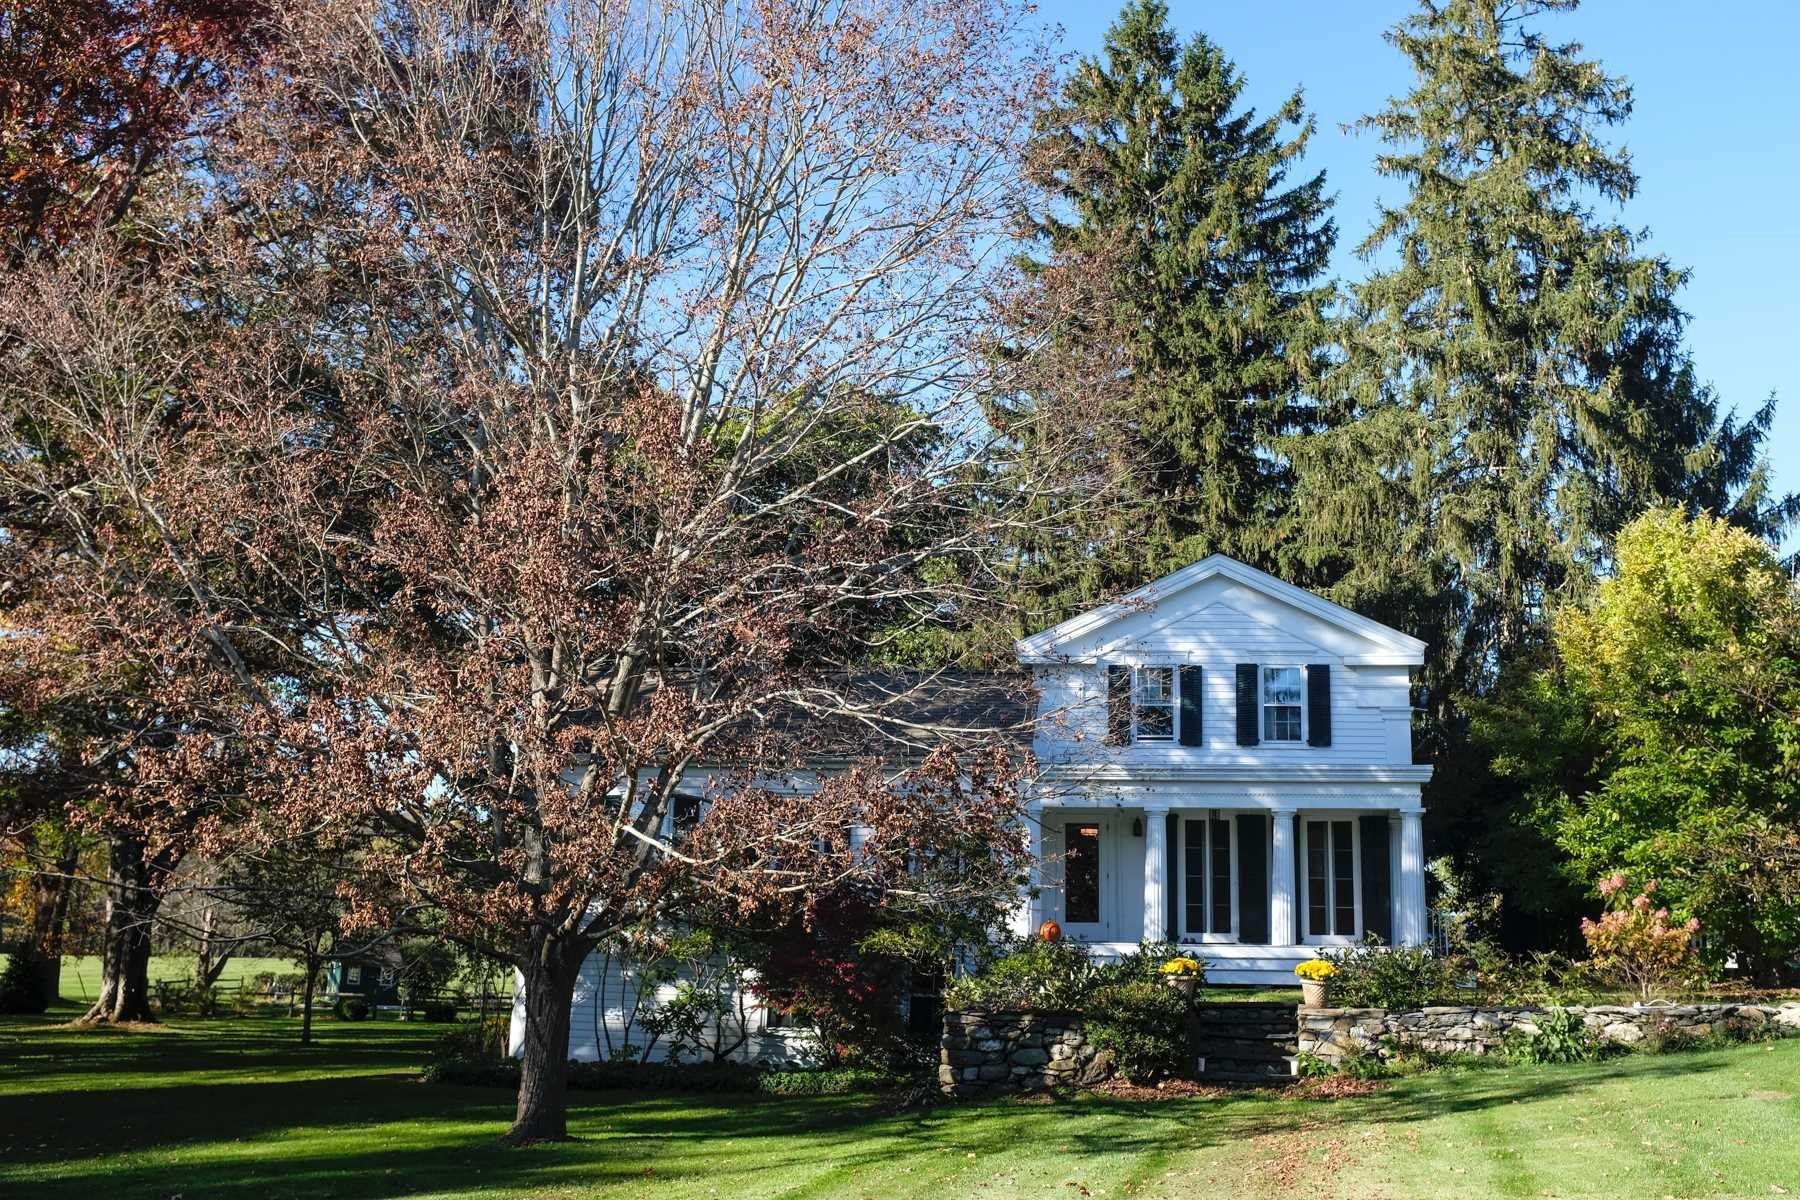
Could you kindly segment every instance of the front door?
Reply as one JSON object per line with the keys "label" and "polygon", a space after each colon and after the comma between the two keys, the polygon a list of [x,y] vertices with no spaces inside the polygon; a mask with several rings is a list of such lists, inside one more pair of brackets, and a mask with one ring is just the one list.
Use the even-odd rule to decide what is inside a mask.
{"label": "front door", "polygon": [[1114,861],[1117,851],[1111,820],[1095,816],[1078,819],[1064,819],[1061,827],[1063,859],[1063,926],[1068,936],[1092,940],[1104,940],[1114,916],[1109,910],[1113,895],[1112,879],[1116,869]]}

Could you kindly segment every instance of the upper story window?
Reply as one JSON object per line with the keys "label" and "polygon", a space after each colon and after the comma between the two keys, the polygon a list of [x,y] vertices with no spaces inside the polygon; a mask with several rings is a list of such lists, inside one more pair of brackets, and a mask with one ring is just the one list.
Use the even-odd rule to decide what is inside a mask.
{"label": "upper story window", "polygon": [[1304,739],[1303,720],[1305,681],[1302,668],[1295,666],[1264,666],[1262,670],[1262,739],[1266,742],[1300,742]]}
{"label": "upper story window", "polygon": [[1177,711],[1174,666],[1149,666],[1135,668],[1133,686],[1133,740],[1147,742],[1166,742],[1175,740],[1177,728]]}

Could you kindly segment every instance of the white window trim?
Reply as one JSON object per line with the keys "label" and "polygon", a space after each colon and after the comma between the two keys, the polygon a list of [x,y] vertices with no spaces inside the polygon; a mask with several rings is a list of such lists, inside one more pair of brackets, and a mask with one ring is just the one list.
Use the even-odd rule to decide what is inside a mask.
{"label": "white window trim", "polygon": [[[1180,745],[1181,728],[1180,668],[1178,664],[1166,662],[1149,662],[1132,666],[1130,704],[1132,745]],[[1138,718],[1141,673],[1148,670],[1167,670],[1169,674],[1169,706],[1171,717],[1169,736],[1142,736],[1139,731]]]}
{"label": "white window trim", "polygon": [[352,965],[346,967],[346,983],[353,985],[360,985],[362,981],[361,978],[362,970],[360,966]]}
{"label": "white window trim", "polygon": [[[1304,747],[1308,745],[1307,693],[1308,683],[1306,667],[1301,664],[1277,663],[1273,664],[1259,664],[1258,691],[1258,731],[1260,744],[1276,748],[1295,747]],[[1295,670],[1300,676],[1301,696],[1299,704],[1299,733],[1296,739],[1275,739],[1268,736],[1267,710],[1273,707],[1291,707],[1286,705],[1273,705],[1266,700],[1267,673],[1272,670]]]}
{"label": "white window trim", "polygon": [[[1361,824],[1357,818],[1368,812],[1352,810],[1303,810],[1298,815],[1296,839],[1299,850],[1299,869],[1297,873],[1298,918],[1301,929],[1301,945],[1346,946],[1358,943],[1364,929]],[[1348,821],[1351,834],[1354,930],[1350,935],[1333,934],[1313,935],[1307,932],[1310,908],[1309,823],[1314,821]],[[1326,855],[1328,924],[1334,920],[1335,908],[1330,890],[1335,882],[1333,859],[1328,845]]]}
{"label": "white window trim", "polygon": [[[1241,912],[1239,883],[1238,826],[1233,810],[1188,810],[1181,813],[1180,850],[1178,861],[1184,895],[1179,907],[1180,939],[1197,938],[1200,944],[1233,944],[1239,942]],[[1210,820],[1224,819],[1227,825],[1231,905],[1232,915],[1229,933],[1211,933],[1204,930],[1191,930],[1186,927],[1188,913],[1185,892],[1189,876],[1186,826],[1189,821],[1199,821],[1204,831],[1202,852],[1206,887],[1203,895],[1204,925],[1210,929],[1213,905],[1211,887],[1210,854],[1212,849]]]}

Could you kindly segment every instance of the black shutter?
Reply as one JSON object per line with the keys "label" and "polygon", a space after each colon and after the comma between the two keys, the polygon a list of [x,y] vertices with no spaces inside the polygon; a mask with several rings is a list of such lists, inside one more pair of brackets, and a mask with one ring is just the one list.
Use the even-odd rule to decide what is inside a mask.
{"label": "black shutter", "polygon": [[1308,744],[1315,747],[1327,747],[1331,745],[1331,702],[1330,669],[1328,665],[1316,664],[1305,667],[1306,681],[1308,732]]}
{"label": "black shutter", "polygon": [[1131,667],[1110,664],[1107,668],[1107,720],[1106,745],[1121,746],[1129,744],[1131,727]]}
{"label": "black shutter", "polygon": [[1391,828],[1388,816],[1383,814],[1361,816],[1362,900],[1365,932],[1376,935],[1385,943],[1392,944],[1390,849]]}
{"label": "black shutter", "polygon": [[1239,933],[1238,938],[1241,943],[1265,945],[1270,943],[1269,857],[1270,841],[1268,819],[1260,814],[1241,814],[1237,816]]}
{"label": "black shutter", "polygon": [[1165,816],[1166,844],[1165,878],[1168,882],[1165,921],[1166,941],[1177,942],[1180,936],[1181,891],[1179,830],[1180,822],[1176,814],[1170,813]]}
{"label": "black shutter", "polygon": [[1259,670],[1256,663],[1238,663],[1236,667],[1236,743],[1241,746],[1253,746],[1259,744]]}
{"label": "black shutter", "polygon": [[1180,708],[1180,744],[1187,746],[1199,746],[1203,744],[1203,705],[1202,692],[1203,684],[1202,667],[1195,665],[1184,665],[1178,669]]}

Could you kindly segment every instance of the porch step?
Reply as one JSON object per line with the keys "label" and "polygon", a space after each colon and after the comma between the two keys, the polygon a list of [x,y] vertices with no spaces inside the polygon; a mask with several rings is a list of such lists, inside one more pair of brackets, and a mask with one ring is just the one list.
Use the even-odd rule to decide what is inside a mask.
{"label": "porch step", "polygon": [[1194,1039],[1193,1047],[1196,1054],[1207,1057],[1287,1063],[1296,1052],[1292,1041],[1251,1040],[1204,1037]]}
{"label": "porch step", "polygon": [[1297,1004],[1261,1003],[1212,1003],[1196,1008],[1190,1020],[1190,1044],[1203,1065],[1199,1073],[1200,1080],[1226,1082],[1269,1082],[1292,1078],[1297,1050]]}

